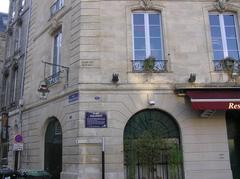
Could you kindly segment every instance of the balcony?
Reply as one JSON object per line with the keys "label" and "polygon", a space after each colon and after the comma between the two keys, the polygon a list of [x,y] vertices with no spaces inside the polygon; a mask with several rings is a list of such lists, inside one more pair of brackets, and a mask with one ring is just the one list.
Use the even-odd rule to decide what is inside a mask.
{"label": "balcony", "polygon": [[49,76],[46,78],[45,79],[47,86],[51,86],[55,84],[56,84],[61,81],[62,78],[61,73],[63,73],[63,71],[60,71],[56,73],[50,76]]}
{"label": "balcony", "polygon": [[[154,73],[167,72],[167,62],[169,61],[165,60],[156,60],[155,63],[155,67],[154,65],[153,71]],[[133,71],[136,72],[144,72],[144,60],[133,60],[132,63]]]}
{"label": "balcony", "polygon": [[[213,60],[214,68],[215,71],[219,72],[223,71],[222,60]],[[234,69],[238,71],[240,71],[240,60],[238,60],[234,62]]]}

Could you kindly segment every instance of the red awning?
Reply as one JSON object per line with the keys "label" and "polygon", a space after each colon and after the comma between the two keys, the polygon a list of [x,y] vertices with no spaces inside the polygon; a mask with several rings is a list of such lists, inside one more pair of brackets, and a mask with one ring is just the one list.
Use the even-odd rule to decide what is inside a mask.
{"label": "red awning", "polygon": [[187,96],[189,96],[191,101],[192,107],[193,109],[198,110],[240,110],[240,90],[188,90],[187,92]]}

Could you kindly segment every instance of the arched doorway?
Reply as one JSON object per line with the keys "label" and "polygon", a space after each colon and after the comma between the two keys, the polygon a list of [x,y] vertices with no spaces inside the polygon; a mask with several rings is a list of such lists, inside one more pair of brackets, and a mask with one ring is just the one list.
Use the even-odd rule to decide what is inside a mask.
{"label": "arched doorway", "polygon": [[233,179],[239,179],[240,177],[240,111],[238,110],[232,110],[226,112],[226,122],[227,126],[228,142],[230,156],[231,168],[233,175]]}
{"label": "arched doorway", "polygon": [[124,130],[124,149],[125,179],[168,179],[172,178],[177,179],[183,179],[182,154],[180,136],[180,131],[178,126],[173,117],[166,113],[162,111],[155,109],[148,109],[139,112],[130,118]]}
{"label": "arched doorway", "polygon": [[49,172],[52,176],[52,179],[60,179],[60,173],[62,169],[62,130],[61,125],[57,119],[55,118],[51,118],[46,130],[45,137],[45,144],[44,163],[44,169]]}

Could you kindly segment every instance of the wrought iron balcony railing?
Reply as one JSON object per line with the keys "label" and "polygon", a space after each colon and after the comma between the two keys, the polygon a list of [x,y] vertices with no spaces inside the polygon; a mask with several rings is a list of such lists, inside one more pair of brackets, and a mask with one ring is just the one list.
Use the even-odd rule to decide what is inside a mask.
{"label": "wrought iron balcony railing", "polygon": [[59,82],[60,82],[60,81],[62,77],[61,74],[65,71],[63,70],[61,71],[60,71],[52,75],[47,77],[46,79],[45,77],[46,84],[49,86],[51,86]]}
{"label": "wrought iron balcony railing", "polygon": [[[156,60],[155,63],[155,65],[153,69],[153,72],[166,72],[167,70],[167,62],[169,61],[165,60]],[[132,63],[132,67],[134,72],[144,72],[144,60],[133,60]]]}
{"label": "wrought iron balcony railing", "polygon": [[[214,66],[214,70],[217,71],[223,71],[223,69],[222,60],[213,60]],[[240,60],[236,60],[234,63],[234,66],[235,70],[239,71],[240,73]]]}

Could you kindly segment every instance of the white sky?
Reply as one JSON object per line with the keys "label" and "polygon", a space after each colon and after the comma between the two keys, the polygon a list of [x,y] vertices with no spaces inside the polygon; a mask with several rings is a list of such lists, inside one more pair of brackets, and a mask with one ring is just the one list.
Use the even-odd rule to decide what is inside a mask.
{"label": "white sky", "polygon": [[9,0],[0,0],[0,12],[8,13],[9,4]]}

